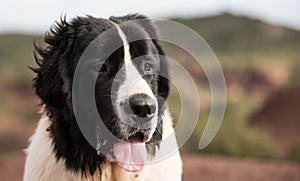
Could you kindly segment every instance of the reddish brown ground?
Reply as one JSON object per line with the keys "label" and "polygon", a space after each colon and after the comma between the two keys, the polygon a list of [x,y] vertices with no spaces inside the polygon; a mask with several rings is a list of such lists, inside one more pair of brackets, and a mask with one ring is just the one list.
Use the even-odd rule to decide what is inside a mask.
{"label": "reddish brown ground", "polygon": [[249,160],[243,159],[229,158],[213,157],[194,155],[183,155],[184,165],[184,169],[185,179],[188,181],[246,181],[300,181],[300,165],[295,164],[287,162],[267,161]]}
{"label": "reddish brown ground", "polygon": [[[228,158],[206,156],[192,155],[183,155],[184,165],[184,173],[186,181],[257,181],[300,181],[300,165],[292,163],[286,162],[268,161],[248,160],[244,159]],[[16,181],[22,179],[24,159],[24,155],[21,151],[1,156],[0,167],[0,181]]]}

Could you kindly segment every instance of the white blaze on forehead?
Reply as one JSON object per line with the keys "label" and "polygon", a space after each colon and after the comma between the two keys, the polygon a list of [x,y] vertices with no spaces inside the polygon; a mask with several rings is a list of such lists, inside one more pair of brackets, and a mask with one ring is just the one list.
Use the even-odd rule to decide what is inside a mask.
{"label": "white blaze on forehead", "polygon": [[125,75],[126,75],[124,83],[120,87],[120,94],[125,96],[120,96],[124,98],[131,95],[139,93],[146,94],[151,97],[155,97],[148,83],[144,80],[139,72],[133,63],[131,59],[130,51],[130,47],[125,35],[118,25],[116,25],[119,34],[122,40],[124,48],[124,55],[125,71]]}

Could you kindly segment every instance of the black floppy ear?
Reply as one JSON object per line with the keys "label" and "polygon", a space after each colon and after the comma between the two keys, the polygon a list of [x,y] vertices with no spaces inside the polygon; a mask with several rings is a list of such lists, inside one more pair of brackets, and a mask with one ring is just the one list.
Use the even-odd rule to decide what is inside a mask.
{"label": "black floppy ear", "polygon": [[49,45],[44,49],[39,47],[34,43],[35,50],[34,51],[34,57],[36,62],[38,66],[37,68],[29,68],[37,74],[33,81],[33,87],[36,93],[42,100],[45,105],[60,109],[64,106],[66,97],[62,90],[64,84],[62,76],[64,70],[63,66],[66,64],[68,53],[72,46],[72,37],[71,37],[73,30],[71,30],[64,17],[50,29],[50,31],[45,33],[44,41]]}

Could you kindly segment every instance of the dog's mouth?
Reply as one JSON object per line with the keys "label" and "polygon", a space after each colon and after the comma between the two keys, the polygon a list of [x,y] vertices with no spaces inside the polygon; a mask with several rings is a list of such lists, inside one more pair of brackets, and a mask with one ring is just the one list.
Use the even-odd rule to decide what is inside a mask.
{"label": "dog's mouth", "polygon": [[144,164],[146,161],[147,154],[146,147],[146,142],[149,141],[149,134],[147,134],[141,131],[139,131],[128,137],[129,138],[125,141],[118,141],[120,142],[114,144],[113,148],[113,152],[117,162],[120,167],[129,172],[135,172],[139,171],[143,168]]}
{"label": "dog's mouth", "polygon": [[144,142],[145,143],[149,141],[149,134],[141,131],[139,131],[135,133],[128,137],[128,140],[126,140],[127,142],[134,143],[140,143]]}
{"label": "dog's mouth", "polygon": [[135,128],[126,128],[124,132],[120,132],[115,136],[119,139],[110,141],[102,140],[103,138],[101,131],[97,137],[97,154],[99,155],[103,154],[100,152],[106,149],[109,149],[107,153],[113,157],[110,158],[115,158],[116,163],[122,168],[126,171],[131,172],[137,172],[143,169],[144,165],[147,160],[148,155],[147,152],[146,144],[151,141],[153,130],[152,128],[143,129]]}

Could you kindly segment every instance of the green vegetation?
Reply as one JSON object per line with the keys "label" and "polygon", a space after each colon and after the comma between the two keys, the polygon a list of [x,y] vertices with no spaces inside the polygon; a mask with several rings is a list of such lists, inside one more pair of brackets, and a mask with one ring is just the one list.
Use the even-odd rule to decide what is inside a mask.
{"label": "green vegetation", "polygon": [[257,103],[250,100],[245,100],[245,104],[242,105],[235,102],[236,101],[229,100],[227,106],[226,113],[223,120],[222,125],[216,136],[213,140],[205,149],[201,150],[198,149],[198,144],[203,131],[208,119],[208,111],[203,112],[199,119],[198,124],[189,142],[185,146],[184,150],[191,152],[210,154],[223,155],[245,157],[268,158],[274,158],[278,157],[277,149],[274,139],[266,132],[262,129],[255,127],[249,127],[247,123],[247,116],[251,113],[250,111],[255,107],[257,107]]}
{"label": "green vegetation", "polygon": [[291,75],[290,80],[291,84],[295,83],[299,83],[300,81],[300,57],[299,57],[293,61],[295,62],[294,64],[291,68]]}
{"label": "green vegetation", "polygon": [[296,143],[289,149],[289,151],[287,153],[286,157],[287,159],[292,161],[296,161],[300,163],[300,141]]}
{"label": "green vegetation", "polygon": [[[246,124],[246,122],[242,120],[238,120],[233,114],[227,112],[221,128],[216,136],[210,145],[199,153],[206,153],[223,155],[227,155],[245,157],[270,158],[275,157],[276,153],[275,145],[274,140],[262,130],[255,128],[249,128]],[[230,109],[230,107],[227,108]]]}
{"label": "green vegetation", "polygon": [[0,74],[2,74],[11,73],[24,78],[28,79],[33,77],[33,74],[26,68],[29,66],[35,65],[35,63],[33,57],[33,42],[35,39],[38,43],[41,42],[41,37],[37,36],[25,35],[11,34],[8,34],[4,35],[0,35]]}

